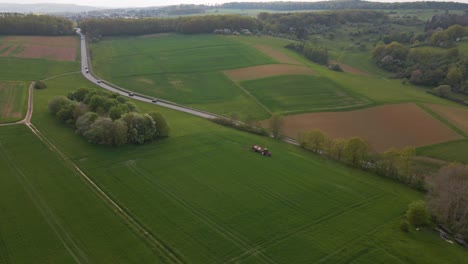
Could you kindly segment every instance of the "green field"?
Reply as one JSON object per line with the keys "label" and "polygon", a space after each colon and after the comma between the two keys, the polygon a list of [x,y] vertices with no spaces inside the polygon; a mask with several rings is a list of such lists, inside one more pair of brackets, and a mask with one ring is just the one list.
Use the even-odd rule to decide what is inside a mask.
{"label": "green field", "polygon": [[118,85],[136,92],[169,100],[228,116],[236,112],[242,116],[252,114],[257,118],[267,118],[268,114],[221,72],[224,70],[271,63],[275,62],[252,47],[219,36],[209,35],[201,35],[185,36],[173,34],[160,36],[133,38],[110,38],[91,46],[93,55],[93,66],[98,75]]}
{"label": "green field", "polygon": [[435,145],[423,147],[417,150],[418,155],[422,155],[451,162],[459,162],[463,163],[468,164],[468,140],[464,140],[460,141],[454,141]]}
{"label": "green field", "polygon": [[[468,255],[461,247],[447,243],[428,230],[416,231],[406,234],[399,232],[398,224],[409,201],[421,199],[422,195],[396,183],[321,158],[287,144],[218,126],[208,121],[148,104],[137,103],[142,111],[158,109],[166,116],[173,131],[171,138],[141,146],[126,146],[118,149],[95,146],[88,143],[69,128],[61,124],[48,113],[46,103],[52,96],[90,85],[78,75],[69,75],[47,81],[48,89],[35,93],[35,112],[32,121],[44,134],[119,203],[123,205],[156,236],[163,241],[184,261],[198,263],[241,262],[245,263],[268,262],[281,262],[375,263],[376,257],[385,262],[440,263],[462,263]],[[273,154],[271,160],[249,151],[251,143],[269,147]]]}
{"label": "green field", "polygon": [[314,111],[330,109],[336,109],[356,106],[366,104],[366,101],[350,94],[347,90],[327,78],[322,77],[294,75],[295,76],[279,76],[242,82],[241,85],[245,88],[261,102],[272,111],[285,113]]}
{"label": "green field", "polygon": [[0,82],[0,123],[4,123],[13,122],[21,120],[24,116],[27,110],[28,90],[28,84],[24,82]]}
{"label": "green field", "polygon": [[0,58],[0,80],[5,81],[33,81],[42,79],[74,71],[79,71],[80,62],[59,62],[50,60],[40,59],[29,59],[7,58]]}

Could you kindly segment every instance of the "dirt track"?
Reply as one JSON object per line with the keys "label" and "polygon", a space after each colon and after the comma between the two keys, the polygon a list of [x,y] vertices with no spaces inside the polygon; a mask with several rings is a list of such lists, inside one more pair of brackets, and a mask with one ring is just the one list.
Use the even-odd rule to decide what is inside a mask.
{"label": "dirt track", "polygon": [[462,137],[414,104],[409,104],[387,105],[355,111],[339,112],[309,113],[284,117],[284,132],[288,137],[296,138],[298,132],[314,129],[320,129],[333,138],[360,136],[369,142],[375,151],[382,152],[392,147],[400,148],[406,146],[421,146],[459,139]]}
{"label": "dirt track", "polygon": [[282,52],[269,46],[265,45],[255,45],[254,47],[265,54],[271,57],[280,63],[291,64],[303,65],[302,63],[288,56]]}

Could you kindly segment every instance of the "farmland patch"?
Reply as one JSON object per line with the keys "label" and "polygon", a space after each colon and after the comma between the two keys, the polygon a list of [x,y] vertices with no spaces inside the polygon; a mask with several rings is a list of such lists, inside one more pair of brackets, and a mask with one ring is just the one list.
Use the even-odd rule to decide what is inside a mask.
{"label": "farmland patch", "polygon": [[316,73],[314,71],[304,66],[295,65],[273,64],[268,65],[263,65],[250,67],[231,70],[228,70],[224,72],[231,80],[236,81],[242,81],[261,78],[274,76],[281,75],[312,75]]}
{"label": "farmland patch", "polygon": [[441,116],[446,119],[454,125],[462,130],[466,133],[468,134],[468,108],[466,107],[459,107],[445,106],[434,104],[427,104],[431,109]]}
{"label": "farmland patch", "polygon": [[279,62],[281,63],[290,64],[297,64],[302,65],[302,63],[288,56],[284,53],[280,51],[279,50],[267,45],[254,45],[255,48]]}
{"label": "farmland patch", "polygon": [[339,64],[343,71],[346,72],[359,75],[366,76],[375,76],[370,73],[365,71],[351,66],[337,61],[332,60],[328,62],[331,64]]}
{"label": "farmland patch", "polygon": [[300,131],[315,129],[320,129],[329,135],[334,138],[358,136],[368,141],[376,151],[382,152],[392,147],[400,148],[406,146],[423,146],[453,140],[460,139],[461,136],[430,115],[425,112],[414,104],[409,104],[388,105],[360,110],[344,112],[307,113],[307,114],[294,115],[285,117],[284,131],[286,135],[295,138]]}
{"label": "farmland patch", "polygon": [[25,109],[27,97],[27,88],[25,83],[19,82],[0,82],[0,122],[11,122],[20,120],[23,116]]}
{"label": "farmland patch", "polygon": [[67,61],[74,61],[76,58],[76,54],[78,46],[78,42],[76,38],[72,37],[47,37],[13,36],[9,36],[1,39],[0,43],[3,45],[2,51],[0,56],[5,57],[30,58],[40,58],[52,60]]}
{"label": "farmland patch", "polygon": [[312,111],[349,107],[368,104],[365,100],[348,92],[345,88],[327,78],[307,75],[290,75],[288,76],[278,76],[241,82],[241,85],[251,93],[259,101],[273,112],[281,112],[286,113]]}

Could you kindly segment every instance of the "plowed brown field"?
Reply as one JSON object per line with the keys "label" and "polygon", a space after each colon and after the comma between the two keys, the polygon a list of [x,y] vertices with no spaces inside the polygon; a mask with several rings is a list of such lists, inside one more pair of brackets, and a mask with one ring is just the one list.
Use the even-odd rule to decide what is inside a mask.
{"label": "plowed brown field", "polygon": [[266,77],[282,75],[312,75],[316,73],[314,71],[304,66],[295,65],[275,64],[269,65],[263,65],[230,70],[224,72],[231,80],[236,81],[241,81],[261,78]]}
{"label": "plowed brown field", "polygon": [[462,137],[439,121],[424,111],[414,104],[387,105],[360,110],[345,112],[334,112],[312,113],[288,116],[284,118],[284,132],[288,137],[296,138],[298,132],[314,129],[319,129],[334,138],[358,136],[368,141],[375,151],[382,152],[392,147],[400,148],[406,146],[421,146],[459,139]]}
{"label": "plowed brown field", "polygon": [[300,62],[288,56],[282,52],[269,46],[265,45],[255,45],[254,47],[262,52],[267,55],[271,57],[281,63],[290,64],[296,64],[303,65]]}
{"label": "plowed brown field", "polygon": [[466,107],[457,107],[445,106],[433,104],[427,104],[427,106],[431,108],[431,109],[457,127],[462,130],[466,133],[468,133],[468,108]]}
{"label": "plowed brown field", "polygon": [[[79,40],[75,37],[57,37],[35,36],[9,36],[1,39],[4,44],[11,44],[10,48],[2,53],[1,56],[8,57],[31,58],[41,58],[64,61],[74,61],[76,58],[76,52],[79,45]],[[14,54],[11,52],[15,51]]]}

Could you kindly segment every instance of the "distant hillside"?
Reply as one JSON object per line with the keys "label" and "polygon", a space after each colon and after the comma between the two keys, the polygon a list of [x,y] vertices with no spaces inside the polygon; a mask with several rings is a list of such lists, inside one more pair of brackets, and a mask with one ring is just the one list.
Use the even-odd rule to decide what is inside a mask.
{"label": "distant hillside", "polygon": [[102,9],[103,8],[88,6],[83,6],[71,4],[57,4],[49,3],[27,4],[5,3],[0,3],[0,12],[5,12],[28,13],[32,12],[35,13],[58,13],[73,12],[73,13],[90,11]]}

